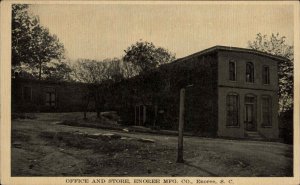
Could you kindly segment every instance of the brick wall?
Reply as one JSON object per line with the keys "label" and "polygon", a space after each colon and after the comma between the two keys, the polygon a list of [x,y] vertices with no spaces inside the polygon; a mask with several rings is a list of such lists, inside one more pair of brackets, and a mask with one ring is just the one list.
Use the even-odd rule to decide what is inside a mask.
{"label": "brick wall", "polygon": [[[185,130],[194,132],[200,135],[215,135],[217,130],[217,111],[218,107],[217,100],[217,59],[216,54],[212,54],[199,57],[196,56],[180,61],[164,65],[159,68],[131,79],[123,81],[112,86],[109,94],[105,95],[107,109],[116,110],[121,115],[121,119],[127,124],[134,124],[134,109],[135,105],[146,105],[148,110],[153,108],[153,106],[157,105],[158,116],[155,123],[155,126],[164,129],[171,129],[176,130],[178,126],[179,98],[180,89],[186,87],[186,118]],[[155,120],[150,120],[146,123],[154,125]]]}

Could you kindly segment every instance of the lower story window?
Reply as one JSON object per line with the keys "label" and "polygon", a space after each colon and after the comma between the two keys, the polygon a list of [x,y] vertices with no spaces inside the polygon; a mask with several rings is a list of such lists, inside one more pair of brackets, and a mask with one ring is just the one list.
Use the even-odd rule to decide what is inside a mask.
{"label": "lower story window", "polygon": [[55,92],[46,92],[46,105],[48,106],[52,106],[52,107],[56,105],[56,99]]}
{"label": "lower story window", "polygon": [[239,126],[239,121],[238,117],[239,113],[238,108],[238,95],[236,94],[231,94],[227,95],[226,103],[227,105],[227,120],[226,125],[229,126]]}
{"label": "lower story window", "polygon": [[262,126],[272,126],[271,113],[272,112],[271,109],[271,98],[267,96],[263,96],[265,97],[262,97]]}

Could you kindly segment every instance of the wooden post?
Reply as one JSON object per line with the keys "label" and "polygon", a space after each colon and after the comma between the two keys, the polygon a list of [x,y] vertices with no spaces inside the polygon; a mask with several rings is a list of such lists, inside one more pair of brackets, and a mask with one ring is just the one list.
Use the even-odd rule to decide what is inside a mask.
{"label": "wooden post", "polygon": [[158,107],[155,103],[154,110],[154,115],[155,113],[154,118],[153,127],[155,128],[157,120],[157,117]]}
{"label": "wooden post", "polygon": [[88,98],[87,103],[84,109],[84,120],[87,120],[87,113],[90,99],[90,94],[88,94]]}
{"label": "wooden post", "polygon": [[138,110],[139,116],[139,125],[138,123],[139,127],[141,123],[140,124],[141,120],[141,107],[140,109],[141,105],[139,105],[139,112]]}
{"label": "wooden post", "polygon": [[143,109],[143,125],[145,125],[146,119],[146,106],[144,104]]}
{"label": "wooden post", "polygon": [[135,114],[135,125],[137,125],[137,108],[135,104],[134,108]]}
{"label": "wooden post", "polygon": [[180,91],[180,99],[179,114],[179,118],[178,135],[178,150],[177,163],[182,163],[184,162],[183,157],[183,137],[184,119],[184,106],[185,94],[185,90],[183,87]]}

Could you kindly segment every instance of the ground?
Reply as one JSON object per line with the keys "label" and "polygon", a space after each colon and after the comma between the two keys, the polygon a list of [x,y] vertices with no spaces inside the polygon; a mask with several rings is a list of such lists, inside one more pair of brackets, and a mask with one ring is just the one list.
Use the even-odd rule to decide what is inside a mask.
{"label": "ground", "polygon": [[[292,176],[293,154],[293,146],[287,144],[272,142],[218,139],[220,138],[206,138],[186,136],[184,139],[184,163],[176,163],[177,153],[177,136],[151,134],[134,132],[122,131],[94,128],[69,126],[59,124],[64,120],[81,120],[82,113],[39,113],[32,116],[17,118],[12,121],[12,176],[199,176],[221,176],[225,177],[232,176]],[[95,116],[90,113],[88,117]]]}

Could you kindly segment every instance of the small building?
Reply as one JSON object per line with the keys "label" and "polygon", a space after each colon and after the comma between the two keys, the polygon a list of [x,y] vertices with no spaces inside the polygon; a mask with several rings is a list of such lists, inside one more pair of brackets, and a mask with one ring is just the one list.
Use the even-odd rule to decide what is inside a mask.
{"label": "small building", "polygon": [[88,84],[71,82],[67,82],[51,81],[30,79],[20,78],[16,78],[12,79],[12,112],[65,112],[84,111],[86,102],[86,98],[88,90]]}

